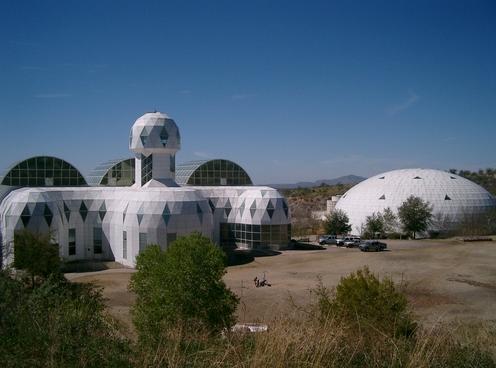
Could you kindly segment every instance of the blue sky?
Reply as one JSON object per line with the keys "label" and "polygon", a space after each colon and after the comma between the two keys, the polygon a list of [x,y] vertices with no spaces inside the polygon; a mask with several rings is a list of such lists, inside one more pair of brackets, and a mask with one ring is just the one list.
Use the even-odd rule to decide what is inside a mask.
{"label": "blue sky", "polygon": [[496,2],[490,1],[240,1],[9,1],[0,2],[0,168],[32,155],[49,154],[64,158],[85,172],[106,159],[130,156],[127,145],[130,126],[140,114],[154,109],[168,113],[179,125],[183,141],[177,162],[203,158],[227,158],[242,164],[256,183],[279,183],[330,178],[348,174],[368,176],[395,168],[417,167],[477,169],[496,166]]}

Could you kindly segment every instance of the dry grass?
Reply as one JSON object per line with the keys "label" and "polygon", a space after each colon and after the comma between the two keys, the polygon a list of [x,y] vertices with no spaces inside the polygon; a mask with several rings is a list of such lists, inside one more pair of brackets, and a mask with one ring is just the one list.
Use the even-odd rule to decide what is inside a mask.
{"label": "dry grass", "polygon": [[296,315],[290,317],[273,321],[268,332],[255,334],[232,333],[220,338],[214,338],[205,334],[186,336],[180,331],[172,331],[163,336],[163,342],[157,349],[143,349],[138,356],[139,366],[148,367],[237,367],[241,368],[290,367],[410,367],[414,368],[431,367],[495,367],[494,352],[487,349],[496,346],[495,331],[483,326],[471,326],[454,324],[446,325],[439,325],[434,328],[418,330],[413,338],[396,338],[385,335],[380,331],[366,332],[349,327],[334,320],[320,321],[313,319],[304,320]]}

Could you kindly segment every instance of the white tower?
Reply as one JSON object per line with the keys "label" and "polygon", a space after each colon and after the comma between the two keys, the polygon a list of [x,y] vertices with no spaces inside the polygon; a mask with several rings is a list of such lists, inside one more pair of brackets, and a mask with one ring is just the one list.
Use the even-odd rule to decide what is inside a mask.
{"label": "white tower", "polygon": [[154,112],[145,114],[136,120],[131,129],[129,148],[135,155],[135,186],[140,187],[177,186],[175,179],[175,154],[180,148],[180,135],[179,130],[174,121],[165,114],[158,112]]}

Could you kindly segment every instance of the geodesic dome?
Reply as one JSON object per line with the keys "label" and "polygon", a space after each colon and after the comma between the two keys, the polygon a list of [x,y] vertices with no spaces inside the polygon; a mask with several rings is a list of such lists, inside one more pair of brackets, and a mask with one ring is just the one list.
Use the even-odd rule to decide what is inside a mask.
{"label": "geodesic dome", "polygon": [[129,146],[130,150],[137,154],[142,154],[146,156],[152,153],[161,153],[165,152],[174,153],[180,149],[180,134],[177,126],[173,119],[169,118],[166,114],[158,112],[152,112],[145,114],[136,120],[131,129]]}
{"label": "geodesic dome", "polygon": [[372,177],[356,185],[346,192],[336,204],[336,208],[345,211],[349,218],[353,233],[360,233],[361,227],[366,223],[366,217],[375,212],[381,212],[386,208],[391,208],[395,214],[405,200],[413,195],[431,203],[433,216],[446,218],[451,227],[461,220],[464,216],[481,214],[490,209],[496,207],[496,199],[483,188],[469,180],[451,173],[432,169],[403,169],[383,173]]}

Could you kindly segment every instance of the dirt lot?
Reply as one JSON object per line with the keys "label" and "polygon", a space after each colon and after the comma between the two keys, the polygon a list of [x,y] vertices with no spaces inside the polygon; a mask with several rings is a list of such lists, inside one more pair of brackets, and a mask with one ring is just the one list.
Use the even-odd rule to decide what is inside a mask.
{"label": "dirt lot", "polygon": [[[341,277],[367,264],[373,272],[380,275],[390,275],[397,281],[406,281],[409,298],[418,317],[427,324],[444,320],[483,321],[487,323],[496,323],[496,241],[467,243],[456,241],[418,241],[387,241],[389,251],[376,253],[363,253],[356,249],[339,248],[332,246],[322,250],[303,250],[285,251],[273,256],[257,257],[247,264],[229,267],[224,281],[242,298],[237,317],[242,322],[251,322],[259,320],[269,320],[293,309],[297,306],[304,307],[312,300],[309,290],[315,287],[319,278],[329,287],[335,286]],[[112,314],[126,324],[130,326],[129,309],[135,297],[126,290],[133,269],[120,268],[96,272],[65,274],[68,279],[79,282],[93,282],[104,287],[104,293]],[[272,287],[255,288],[253,280],[256,275],[260,277],[265,273]]]}

